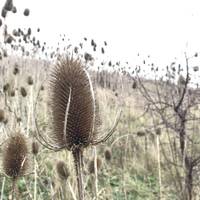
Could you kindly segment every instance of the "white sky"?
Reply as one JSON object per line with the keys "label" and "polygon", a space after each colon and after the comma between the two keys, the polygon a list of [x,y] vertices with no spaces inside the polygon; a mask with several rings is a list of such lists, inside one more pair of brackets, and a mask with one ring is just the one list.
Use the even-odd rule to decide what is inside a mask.
{"label": "white sky", "polygon": [[[108,43],[108,54],[118,60],[131,61],[136,56],[138,52],[143,55],[151,55],[158,62],[169,62],[175,57],[181,56],[185,50],[189,53],[200,52],[200,0],[55,0],[13,0],[15,6],[17,7],[18,15],[10,14],[6,20],[6,22],[16,27],[41,27],[40,37],[49,43],[57,43],[60,33],[65,33],[67,37],[77,42],[81,41],[83,37],[93,38],[98,41],[97,44],[102,43],[105,39]],[[30,16],[25,18],[22,13],[26,7],[31,9]],[[5,0],[0,0],[1,8]]]}

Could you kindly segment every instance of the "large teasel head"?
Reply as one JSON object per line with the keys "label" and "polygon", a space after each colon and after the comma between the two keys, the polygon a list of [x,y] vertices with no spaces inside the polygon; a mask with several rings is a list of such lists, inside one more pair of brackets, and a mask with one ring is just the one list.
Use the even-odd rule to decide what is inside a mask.
{"label": "large teasel head", "polygon": [[53,129],[52,136],[53,140],[57,146],[61,147],[65,146],[69,150],[73,150],[73,148],[82,148],[86,147],[94,141],[96,132],[95,133],[96,119],[96,106],[94,92],[91,80],[88,73],[82,65],[80,60],[67,57],[67,58],[60,60],[57,64],[51,75],[51,87],[52,95],[51,100],[53,119]]}

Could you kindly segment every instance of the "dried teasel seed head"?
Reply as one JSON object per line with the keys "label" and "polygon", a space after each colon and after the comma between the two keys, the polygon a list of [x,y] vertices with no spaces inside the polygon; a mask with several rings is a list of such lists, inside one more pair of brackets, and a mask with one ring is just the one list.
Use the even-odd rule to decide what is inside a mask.
{"label": "dried teasel seed head", "polygon": [[27,142],[23,134],[18,133],[12,136],[6,141],[3,154],[3,167],[5,174],[13,178],[17,178],[17,177],[25,175],[26,172],[28,168],[28,147]]}
{"label": "dried teasel seed head", "polygon": [[3,89],[4,93],[8,91],[10,87],[10,85],[11,84],[7,83],[3,86]]}
{"label": "dried teasel seed head", "polygon": [[20,90],[22,96],[25,97],[27,96],[27,92],[25,88],[23,87],[21,87]]}
{"label": "dried teasel seed head", "polygon": [[112,157],[112,154],[110,149],[106,149],[104,153],[104,154],[106,161],[110,161]]}
{"label": "dried teasel seed head", "polygon": [[13,5],[12,11],[14,14],[17,13],[17,8],[14,6]]}
{"label": "dried teasel seed head", "polygon": [[13,7],[13,1],[11,0],[6,0],[5,4],[4,5],[4,9],[8,11],[11,11]]}
{"label": "dried teasel seed head", "polygon": [[31,11],[27,8],[25,9],[23,14],[25,15],[23,16],[29,16],[30,12]]}
{"label": "dried teasel seed head", "polygon": [[33,85],[33,79],[30,75],[29,77],[28,75],[27,82],[29,85]]}
{"label": "dried teasel seed head", "polygon": [[13,88],[10,92],[10,96],[13,97],[15,96],[15,90]]}
{"label": "dried teasel seed head", "polygon": [[60,162],[57,162],[56,168],[58,175],[61,180],[67,180],[70,174],[68,169],[66,165],[63,161],[58,161]]}
{"label": "dried teasel seed head", "polygon": [[15,66],[13,70],[13,74],[15,75],[19,73],[19,69],[18,66]]}
{"label": "dried teasel seed head", "polygon": [[5,118],[5,114],[4,110],[0,109],[0,122],[4,122]]}
{"label": "dried teasel seed head", "polygon": [[147,134],[143,131],[138,131],[137,134],[138,137],[142,137],[146,135]]}
{"label": "dried teasel seed head", "polygon": [[156,131],[156,135],[161,135],[161,128],[157,128]]}
{"label": "dried teasel seed head", "polygon": [[73,151],[75,147],[80,149],[86,147],[90,145],[96,136],[94,132],[96,111],[95,101],[93,87],[89,76],[87,72],[82,65],[80,60],[67,57],[60,60],[51,75],[50,84],[52,92],[51,99],[51,103],[53,119],[53,131],[51,137],[54,142],[57,146],[61,147],[65,146],[69,151]]}
{"label": "dried teasel seed head", "polygon": [[39,145],[37,141],[33,141],[32,144],[32,153],[35,155],[37,155],[39,151]]}
{"label": "dried teasel seed head", "polygon": [[4,18],[6,18],[7,12],[7,10],[3,7],[1,12],[1,16]]}
{"label": "dried teasel seed head", "polygon": [[[94,163],[94,159],[90,161],[88,166],[88,170],[90,174],[94,173],[95,172]],[[102,162],[101,158],[97,157],[97,171],[101,168],[102,164]]]}

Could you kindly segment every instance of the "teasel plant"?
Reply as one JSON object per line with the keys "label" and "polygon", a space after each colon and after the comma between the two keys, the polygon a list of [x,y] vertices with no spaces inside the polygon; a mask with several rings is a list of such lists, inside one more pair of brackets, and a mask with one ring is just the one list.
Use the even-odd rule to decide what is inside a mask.
{"label": "teasel plant", "polygon": [[[54,151],[67,150],[71,152],[74,158],[79,200],[84,200],[83,173],[83,152],[88,147],[97,145],[105,142],[111,137],[115,130],[119,121],[121,113],[121,109],[117,114],[112,128],[106,133],[101,135],[100,130],[101,119],[100,118],[99,109],[95,95],[95,91],[91,80],[86,68],[80,59],[66,56],[59,58],[49,77],[50,100],[50,104],[52,113],[52,125],[53,131],[48,132],[48,139],[40,132],[36,115],[35,116],[35,123],[37,134],[37,138],[40,143],[47,148]],[[40,91],[39,90],[35,104],[34,113],[36,114],[38,100]]]}

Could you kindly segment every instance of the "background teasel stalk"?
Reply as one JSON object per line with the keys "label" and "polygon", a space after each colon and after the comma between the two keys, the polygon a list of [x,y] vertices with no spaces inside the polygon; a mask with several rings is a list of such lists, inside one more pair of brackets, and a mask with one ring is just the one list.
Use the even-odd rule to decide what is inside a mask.
{"label": "background teasel stalk", "polygon": [[100,138],[98,136],[98,127],[100,123],[99,120],[98,108],[92,83],[88,74],[84,67],[79,59],[75,59],[67,57],[59,60],[52,73],[50,77],[50,88],[52,93],[51,98],[51,103],[53,119],[53,131],[50,135],[51,140],[52,138],[52,143],[50,143],[40,134],[36,119],[36,125],[40,138],[40,142],[44,145],[50,149],[58,151],[64,149],[71,151],[74,158],[78,187],[79,199],[84,200],[83,176],[82,178],[83,170],[83,152],[85,148],[91,145],[96,145],[107,140],[111,136],[115,129],[117,125],[119,118],[119,114],[117,117],[114,125],[112,129],[104,136]]}

